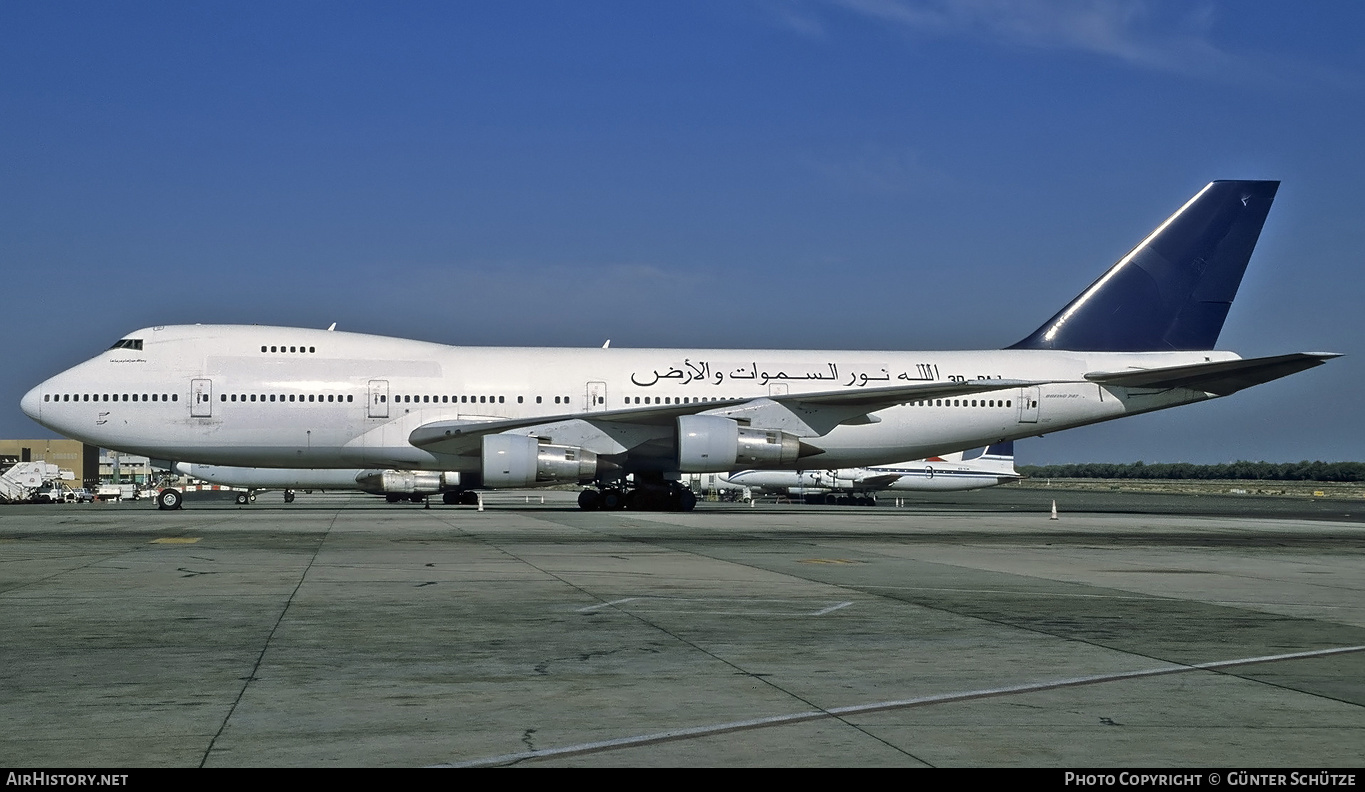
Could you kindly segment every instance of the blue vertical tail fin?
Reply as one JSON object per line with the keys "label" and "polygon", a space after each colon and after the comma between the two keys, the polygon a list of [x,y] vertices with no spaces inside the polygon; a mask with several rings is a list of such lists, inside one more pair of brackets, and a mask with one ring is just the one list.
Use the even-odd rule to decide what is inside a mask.
{"label": "blue vertical tail fin", "polygon": [[1004,441],[1004,442],[993,444],[987,447],[981,456],[1004,458],[1012,460],[1014,456],[1014,441]]}
{"label": "blue vertical tail fin", "polygon": [[1208,350],[1214,347],[1277,190],[1279,181],[1212,181],[1054,317],[1009,349],[1053,349],[1083,351],[1131,351]]}

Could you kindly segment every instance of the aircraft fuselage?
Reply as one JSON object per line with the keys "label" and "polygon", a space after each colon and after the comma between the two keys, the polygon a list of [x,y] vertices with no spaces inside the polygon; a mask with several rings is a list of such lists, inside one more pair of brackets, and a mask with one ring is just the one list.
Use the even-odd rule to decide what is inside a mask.
{"label": "aircraft fuselage", "polygon": [[44,426],[83,442],[160,459],[223,465],[302,468],[396,467],[419,470],[472,471],[480,467],[479,455],[426,449],[409,441],[414,430],[434,422],[544,419],[532,432],[542,439],[631,460],[631,466],[668,471],[672,427],[593,420],[595,414],[677,407],[705,416],[716,405],[806,393],[853,392],[920,383],[1008,380],[1043,382],[945,399],[909,399],[809,438],[819,457],[777,466],[793,469],[849,467],[926,457],[1212,398],[1196,389],[1113,387],[1085,381],[1086,372],[1158,368],[1240,359],[1231,352],[1088,352],[1037,350],[918,352],[882,351],[463,347],[362,334],[269,326],[194,325],[152,327],[133,332],[113,348],[42,383],[24,396],[24,411]]}

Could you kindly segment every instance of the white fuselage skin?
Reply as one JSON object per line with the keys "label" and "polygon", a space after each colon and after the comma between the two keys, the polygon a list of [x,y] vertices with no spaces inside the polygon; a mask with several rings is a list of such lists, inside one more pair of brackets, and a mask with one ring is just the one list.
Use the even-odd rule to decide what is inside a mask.
{"label": "white fuselage skin", "polygon": [[668,430],[643,425],[612,434],[575,417],[602,410],[644,409],[647,405],[703,403],[710,400],[876,388],[918,382],[988,379],[1047,381],[1053,384],[975,394],[930,404],[911,402],[876,411],[868,422],[842,424],[811,440],[825,453],[785,466],[794,469],[856,467],[938,455],[1212,398],[1207,392],[1183,389],[1140,389],[1100,386],[1082,379],[1085,373],[1240,359],[1233,352],[1088,352],[1013,350],[939,352],[462,347],[362,334],[269,326],[192,325],[143,328],[125,337],[139,343],[108,350],[39,384],[22,399],[25,413],[53,431],[90,444],[159,459],[223,465],[292,468],[393,468],[442,471],[478,470],[479,456],[433,453],[408,442],[413,430],[432,421],[547,418],[536,433],[543,438],[605,454],[621,454],[651,438],[672,438]]}

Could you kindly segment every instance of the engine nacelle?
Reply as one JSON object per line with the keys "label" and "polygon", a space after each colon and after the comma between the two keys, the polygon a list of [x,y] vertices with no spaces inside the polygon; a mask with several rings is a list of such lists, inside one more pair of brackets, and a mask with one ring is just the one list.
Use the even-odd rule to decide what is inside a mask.
{"label": "engine nacelle", "polygon": [[794,464],[800,455],[800,440],[795,435],[777,430],[757,429],[740,426],[735,420],[719,416],[701,415],[687,415],[678,417],[678,454],[679,470],[684,473],[726,472],[739,467],[784,467]]}
{"label": "engine nacelle", "polygon": [[592,483],[598,476],[598,457],[596,453],[578,447],[544,444],[529,436],[498,434],[484,436],[482,444],[482,486],[493,488],[515,488],[557,483]]}
{"label": "engine nacelle", "polygon": [[374,494],[433,494],[460,488],[460,472],[394,470],[372,470],[362,472],[356,479],[357,484],[365,491]]}

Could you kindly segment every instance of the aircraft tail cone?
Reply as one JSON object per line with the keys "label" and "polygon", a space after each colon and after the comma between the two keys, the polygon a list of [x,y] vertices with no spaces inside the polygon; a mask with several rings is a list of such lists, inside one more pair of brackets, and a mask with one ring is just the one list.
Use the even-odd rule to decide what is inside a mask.
{"label": "aircraft tail cone", "polygon": [[1059,520],[1057,509],[1056,501],[1053,499],[1051,510],[1050,520]]}

